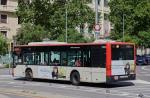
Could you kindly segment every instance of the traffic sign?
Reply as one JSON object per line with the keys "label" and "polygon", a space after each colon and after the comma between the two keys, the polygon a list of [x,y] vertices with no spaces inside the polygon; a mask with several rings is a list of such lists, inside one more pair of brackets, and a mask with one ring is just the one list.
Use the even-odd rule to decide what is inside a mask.
{"label": "traffic sign", "polygon": [[94,27],[95,32],[96,31],[100,31],[101,28],[99,24],[96,24]]}

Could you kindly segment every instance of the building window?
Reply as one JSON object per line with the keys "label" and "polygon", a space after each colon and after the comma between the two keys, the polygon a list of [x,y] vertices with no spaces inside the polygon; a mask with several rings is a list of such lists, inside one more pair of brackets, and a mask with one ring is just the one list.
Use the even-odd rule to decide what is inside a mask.
{"label": "building window", "polygon": [[7,0],[0,0],[1,1],[1,5],[7,5]]}
{"label": "building window", "polygon": [[109,3],[108,0],[104,0],[104,7],[108,7],[109,6],[108,3]]}
{"label": "building window", "polygon": [[7,15],[0,15],[0,23],[7,23]]}
{"label": "building window", "polygon": [[1,34],[5,37],[7,37],[7,31],[0,31]]}
{"label": "building window", "polygon": [[22,23],[21,18],[22,17],[18,16],[18,24],[21,24]]}
{"label": "building window", "polygon": [[98,5],[100,5],[101,1],[102,0],[98,0]]}

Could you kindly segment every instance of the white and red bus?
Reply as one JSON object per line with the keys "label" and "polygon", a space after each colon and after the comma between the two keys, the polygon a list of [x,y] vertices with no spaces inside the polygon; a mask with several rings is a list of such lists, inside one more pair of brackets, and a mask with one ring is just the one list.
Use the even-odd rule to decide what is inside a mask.
{"label": "white and red bus", "polygon": [[68,80],[72,82],[72,84],[78,85],[81,82],[86,82],[99,83],[103,82],[110,83],[125,80],[134,80],[136,77],[135,55],[135,46],[133,43],[119,42],[108,42],[86,43],[61,43],[41,42],[34,42],[36,43],[31,43],[27,45],[19,45],[14,47],[13,58],[13,75],[17,77],[25,77],[29,80],[34,79],[32,78],[49,79],[64,80]]}

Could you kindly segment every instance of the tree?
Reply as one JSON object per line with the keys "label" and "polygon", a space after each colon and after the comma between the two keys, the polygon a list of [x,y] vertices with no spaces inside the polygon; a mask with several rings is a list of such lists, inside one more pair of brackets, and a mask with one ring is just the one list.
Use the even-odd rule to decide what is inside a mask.
{"label": "tree", "polygon": [[6,53],[8,49],[8,45],[6,39],[7,38],[3,38],[5,37],[1,34],[0,35],[0,55],[2,55]]}
{"label": "tree", "polygon": [[30,42],[36,42],[41,41],[45,38],[49,37],[48,32],[44,30],[44,28],[39,25],[35,25],[28,23],[27,24],[23,24],[19,30],[18,30],[16,38],[17,39],[17,43],[20,44],[28,44]]}
{"label": "tree", "polygon": [[[111,33],[113,33],[112,36],[113,39],[118,39],[122,38],[123,26],[123,17],[124,15],[124,19],[125,29],[124,27],[125,32],[125,36],[132,38],[132,37],[140,40],[143,40],[143,37],[141,37],[141,34],[144,30],[144,32],[149,32],[150,24],[150,4],[149,0],[111,0],[109,4],[110,6],[111,11],[110,14],[110,20],[114,25],[114,32]],[[140,43],[142,42],[140,41],[138,41],[137,45],[144,45]],[[148,35],[150,39],[150,37],[148,34],[147,37]],[[146,43],[145,41],[144,43]]]}
{"label": "tree", "polygon": [[[66,14],[66,8],[68,11],[68,28],[75,29],[76,26],[80,26],[82,29],[85,22],[86,24],[86,22],[92,27],[94,20],[94,13],[91,8],[89,8],[86,4],[86,2],[89,0],[71,0],[70,2],[66,2],[66,0],[55,0],[52,2],[49,1],[51,0],[32,0],[32,2],[26,2],[23,0],[19,0],[19,4],[17,12],[17,14],[19,17],[21,22],[24,23],[31,23],[34,25],[40,25],[45,28],[46,31],[49,31],[50,38],[51,40],[55,40],[61,35],[65,33],[65,28],[66,18],[65,20]],[[92,29],[91,27],[90,31]]]}
{"label": "tree", "polygon": [[[78,42],[82,43],[91,42],[95,39],[90,38],[92,39],[84,38],[82,35],[82,34],[73,29],[69,29],[68,32],[68,43],[80,43]],[[58,41],[65,42],[66,40],[66,39],[65,35],[66,37],[65,33],[61,34],[57,39]]]}
{"label": "tree", "polygon": [[148,32],[144,31],[140,31],[139,34],[138,34],[141,39],[139,43],[140,43],[140,46],[144,46],[145,48],[149,48],[150,46],[150,31]]}

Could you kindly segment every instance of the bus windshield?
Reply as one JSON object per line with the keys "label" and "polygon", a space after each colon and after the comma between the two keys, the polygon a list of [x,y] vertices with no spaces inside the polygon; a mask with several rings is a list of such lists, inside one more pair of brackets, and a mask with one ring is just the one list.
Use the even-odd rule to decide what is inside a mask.
{"label": "bus windshield", "polygon": [[134,60],[134,46],[132,45],[112,45],[111,49],[112,59],[113,60]]}

